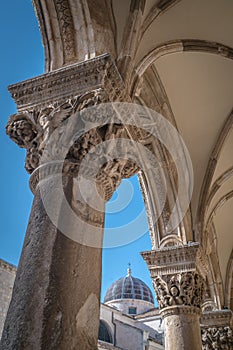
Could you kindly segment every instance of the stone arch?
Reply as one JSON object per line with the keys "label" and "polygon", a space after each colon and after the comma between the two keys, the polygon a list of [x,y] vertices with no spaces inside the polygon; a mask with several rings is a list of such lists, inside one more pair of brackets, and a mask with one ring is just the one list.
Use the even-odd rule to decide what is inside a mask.
{"label": "stone arch", "polygon": [[205,214],[210,203],[214,195],[223,183],[230,177],[232,173],[230,169],[222,174],[220,178],[219,177],[211,187],[212,179],[222,150],[228,136],[231,130],[233,121],[233,113],[231,112],[227,117],[221,130],[218,136],[218,138],[214,147],[208,164],[203,182],[202,188],[199,201],[198,214],[198,223],[199,221],[202,229],[204,225],[204,220]]}
{"label": "stone arch", "polygon": [[131,81],[131,87],[136,85],[139,81],[139,79],[145,72],[152,63],[157,60],[161,57],[165,55],[169,55],[174,53],[191,52],[198,52],[209,53],[213,54],[220,55],[229,59],[233,59],[233,49],[223,44],[209,41],[190,39],[179,39],[163,43],[157,46],[145,55],[137,65],[132,76]]}
{"label": "stone arch", "polygon": [[[38,19],[42,35],[43,44],[45,49],[45,69],[47,72],[78,61],[83,61],[94,57],[104,53],[109,52],[114,57],[116,56],[114,42],[114,22],[112,16],[112,10],[109,2],[104,0],[100,0],[92,2],[82,0],[78,1],[70,0],[49,0],[43,1],[39,0],[35,0],[34,5]],[[104,8],[105,12],[96,10],[94,9]],[[106,50],[106,45],[109,48]],[[106,17],[106,10],[108,14]]]}
{"label": "stone arch", "polygon": [[109,343],[113,343],[113,337],[109,326],[105,320],[100,319],[99,331],[98,338],[100,340]]}

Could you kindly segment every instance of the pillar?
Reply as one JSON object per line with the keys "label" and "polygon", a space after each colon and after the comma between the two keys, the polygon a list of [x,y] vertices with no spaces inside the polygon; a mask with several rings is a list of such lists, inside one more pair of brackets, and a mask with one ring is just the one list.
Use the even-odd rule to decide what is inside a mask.
{"label": "pillar", "polygon": [[161,315],[164,321],[165,350],[202,350],[200,323],[201,306],[204,295],[205,287],[204,279],[206,268],[205,259],[201,256],[198,242],[187,245],[168,247],[141,253],[144,259],[147,263],[150,271],[154,288],[156,293]]}
{"label": "pillar", "polygon": [[[101,249],[88,246],[71,239],[62,233],[51,221],[44,205],[38,184],[36,190],[23,248],[17,272],[13,293],[2,336],[1,349],[96,349],[96,341],[99,322],[99,308],[101,273]],[[55,175],[46,177],[43,181],[43,190],[54,191]],[[81,237],[86,229],[85,223],[81,224],[76,228],[77,232],[71,232],[74,228],[69,228],[69,233]],[[69,196],[73,186],[71,177],[67,176],[66,195]],[[69,225],[69,219],[63,216],[61,207],[60,219],[66,220]]]}
{"label": "pillar", "polygon": [[[12,86],[9,89],[17,104],[18,113],[10,117],[7,127],[7,134],[21,147],[27,148],[25,167],[31,175],[30,186],[34,194],[34,200],[13,290],[12,298],[7,315],[0,345],[1,350],[19,349],[17,350],[61,349],[92,350],[97,348],[101,278],[101,248],[104,220],[104,205],[106,198],[104,191],[104,183],[107,183],[108,195],[111,195],[109,183],[114,187],[114,180],[108,181],[106,173],[100,187],[102,194],[94,193],[87,186],[80,189],[77,182],[77,175],[84,157],[97,144],[102,142],[104,135],[97,132],[92,123],[96,116],[92,113],[84,120],[78,113],[90,106],[94,106],[103,102],[115,100],[123,90],[116,68],[107,54],[94,59],[60,69]],[[86,173],[90,172],[93,164],[85,168]],[[99,179],[103,178],[99,172]]]}

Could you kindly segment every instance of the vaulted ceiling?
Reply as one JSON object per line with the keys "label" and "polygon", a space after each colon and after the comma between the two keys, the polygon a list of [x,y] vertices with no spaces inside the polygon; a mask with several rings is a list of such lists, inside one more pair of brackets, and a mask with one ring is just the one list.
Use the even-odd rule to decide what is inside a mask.
{"label": "vaulted ceiling", "polygon": [[167,101],[174,117],[177,127],[183,138],[190,153],[193,165],[194,175],[194,189],[191,203],[191,207],[195,239],[203,242],[208,252],[215,251],[221,276],[217,276],[221,281],[220,304],[230,306],[230,292],[232,275],[233,219],[233,135],[232,127],[233,119],[232,111],[233,105],[233,37],[232,21],[233,2],[229,0],[204,0],[182,0],[180,1],[146,1],[141,27],[141,34],[134,59],[135,69],[134,83],[140,85],[140,90],[145,95],[147,73],[152,67],[167,97]]}

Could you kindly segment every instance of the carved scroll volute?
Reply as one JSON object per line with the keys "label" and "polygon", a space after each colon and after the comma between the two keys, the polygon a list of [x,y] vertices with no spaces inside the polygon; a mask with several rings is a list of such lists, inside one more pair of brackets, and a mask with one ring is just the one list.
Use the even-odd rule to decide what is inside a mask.
{"label": "carved scroll volute", "polygon": [[20,147],[25,148],[27,151],[26,159],[25,163],[25,167],[28,173],[32,173],[39,165],[41,153],[40,147],[41,147],[44,136],[46,133],[47,126],[45,120],[45,115],[49,116],[50,108],[48,112],[47,108],[40,113],[32,111],[23,113],[15,114],[10,117],[6,127],[6,132],[9,137]]}
{"label": "carved scroll volute", "polygon": [[27,172],[31,173],[39,164],[40,155],[38,150],[39,146],[39,140],[41,133],[40,129],[33,119],[33,113],[32,115],[24,113],[25,114],[15,114],[10,117],[6,127],[6,132],[9,137],[20,147],[25,148],[27,151],[25,166]]}
{"label": "carved scroll volute", "polygon": [[28,149],[31,145],[32,141],[36,138],[38,132],[36,126],[29,117],[25,114],[13,114],[9,119],[9,120],[6,127],[6,132],[9,137],[20,147]]}

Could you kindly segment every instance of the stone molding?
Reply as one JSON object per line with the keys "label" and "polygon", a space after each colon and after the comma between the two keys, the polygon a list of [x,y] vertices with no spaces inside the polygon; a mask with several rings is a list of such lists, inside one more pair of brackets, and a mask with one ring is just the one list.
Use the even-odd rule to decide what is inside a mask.
{"label": "stone molding", "polygon": [[192,306],[171,306],[171,307],[160,310],[160,314],[164,320],[165,317],[167,317],[175,315],[183,314],[187,315],[191,315],[195,314],[200,315],[201,313],[201,312],[200,308]]}
{"label": "stone molding", "polygon": [[92,90],[103,89],[108,96],[109,101],[124,99],[124,84],[118,71],[109,54],[105,54],[86,61],[73,64],[16,84],[10,85],[8,89],[16,103],[19,112],[31,110],[32,109],[38,111],[46,107],[51,104],[60,104],[65,101],[84,94]]}
{"label": "stone molding", "polygon": [[165,248],[142,252],[141,254],[144,259],[149,267],[152,279],[156,276],[170,275],[190,271],[197,271],[205,278],[207,271],[208,267],[208,263],[207,259],[200,246],[199,243],[193,242],[185,245],[166,247]]}
{"label": "stone molding", "polygon": [[216,302],[213,301],[213,299],[210,299],[212,298],[208,296],[210,295],[206,296],[203,304],[202,305],[202,312],[207,312],[217,310],[217,307]]}
{"label": "stone molding", "polygon": [[201,325],[202,327],[219,326],[230,326],[231,322],[232,315],[233,315],[231,310],[223,309],[225,310],[219,310],[204,312],[202,314],[201,321]]}
{"label": "stone molding", "polygon": [[102,341],[98,340],[98,349],[101,350],[106,350],[104,349],[111,350],[122,350],[118,347],[117,347],[111,343],[109,343]]}
{"label": "stone molding", "polygon": [[145,54],[145,55],[138,64],[135,70],[135,74],[131,81],[139,80],[137,79],[142,76],[146,70],[153,62],[157,60],[162,56],[174,53],[183,52],[203,52],[222,56],[229,59],[233,59],[233,48],[229,46],[224,45],[224,44],[206,40],[194,39],[177,39],[179,40],[174,40],[162,43],[155,47],[149,52]]}

